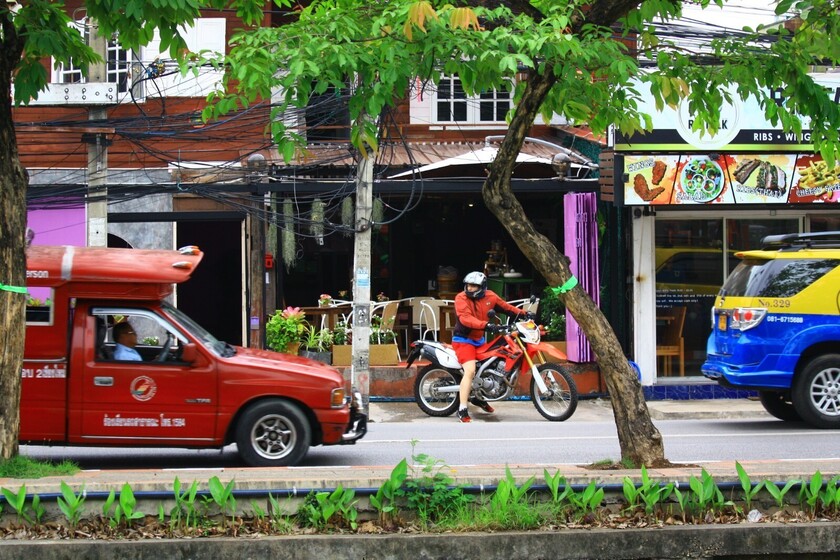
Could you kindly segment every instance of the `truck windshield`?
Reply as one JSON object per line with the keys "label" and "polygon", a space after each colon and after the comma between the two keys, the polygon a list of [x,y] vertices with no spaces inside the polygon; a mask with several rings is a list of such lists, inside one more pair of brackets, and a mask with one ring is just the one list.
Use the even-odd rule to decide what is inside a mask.
{"label": "truck windshield", "polygon": [[225,342],[219,340],[188,316],[168,303],[163,302],[162,306],[167,313],[178,320],[179,323],[190,333],[207,347],[220,356],[224,357],[229,355],[228,346]]}

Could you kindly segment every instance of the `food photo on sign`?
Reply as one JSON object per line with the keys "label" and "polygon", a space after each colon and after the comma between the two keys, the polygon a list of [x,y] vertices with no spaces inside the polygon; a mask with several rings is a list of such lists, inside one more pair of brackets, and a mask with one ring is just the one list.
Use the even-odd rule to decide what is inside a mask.
{"label": "food photo on sign", "polygon": [[840,203],[840,161],[831,169],[819,155],[808,155],[797,158],[795,164],[796,171],[788,202],[805,203],[831,203],[836,204]]}
{"label": "food photo on sign", "polygon": [[[726,176],[719,162],[707,156],[686,156],[680,167],[679,180],[674,200],[677,204],[725,202],[732,202],[731,195],[726,197],[728,193]],[[717,159],[725,163],[726,156],[722,156]]]}
{"label": "food photo on sign", "polygon": [[676,179],[676,164],[679,160],[678,156],[625,156],[625,172],[630,184],[625,186],[625,199],[627,204],[641,204],[658,205],[671,204],[673,189]]}
{"label": "food photo on sign", "polygon": [[747,154],[727,156],[728,172],[736,203],[757,203],[770,204],[787,202],[794,165],[795,155],[769,155]]}

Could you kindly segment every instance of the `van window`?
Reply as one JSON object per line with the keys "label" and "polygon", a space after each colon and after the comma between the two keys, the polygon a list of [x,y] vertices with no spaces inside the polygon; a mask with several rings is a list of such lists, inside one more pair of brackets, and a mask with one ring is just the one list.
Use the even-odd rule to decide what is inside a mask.
{"label": "van window", "polygon": [[721,290],[721,296],[746,297],[774,297],[781,298],[794,296],[840,265],[840,259],[745,259],[732,273]]}

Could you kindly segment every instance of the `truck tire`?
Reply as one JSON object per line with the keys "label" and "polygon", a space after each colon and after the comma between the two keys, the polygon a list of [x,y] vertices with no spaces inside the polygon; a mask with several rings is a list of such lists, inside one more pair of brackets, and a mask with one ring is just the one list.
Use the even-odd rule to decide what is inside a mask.
{"label": "truck tire", "polygon": [[827,354],[817,357],[808,362],[795,378],[792,390],[792,398],[794,406],[803,420],[809,424],[818,428],[833,429],[840,429],[840,354]]}
{"label": "truck tire", "polygon": [[277,466],[293,466],[300,462],[307,453],[311,439],[311,429],[304,413],[295,404],[277,399],[256,403],[244,411],[238,423],[236,431],[236,441],[239,453],[246,464],[254,467]]}
{"label": "truck tire", "polygon": [[759,391],[759,400],[767,412],[776,418],[785,421],[802,421],[801,417],[793,405],[788,394],[776,391]]}

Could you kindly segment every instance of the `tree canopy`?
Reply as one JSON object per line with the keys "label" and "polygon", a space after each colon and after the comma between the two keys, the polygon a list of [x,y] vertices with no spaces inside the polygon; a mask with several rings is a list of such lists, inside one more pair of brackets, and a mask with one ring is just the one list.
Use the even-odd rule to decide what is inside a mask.
{"label": "tree canopy", "polygon": [[[281,92],[271,125],[282,154],[290,159],[301,141],[280,117],[292,107],[305,107],[310,95],[351,83],[352,142],[358,147],[377,146],[376,120],[384,107],[398,103],[416,80],[435,82],[444,74],[457,74],[469,95],[495,87],[513,87],[515,105],[508,116],[509,128],[482,190],[485,202],[549,284],[560,286],[571,278],[567,259],[533,227],[510,189],[510,174],[527,132],[536,119],[558,114],[602,132],[613,124],[625,133],[651,128],[650,118],[640,110],[640,84],[647,83],[658,104],[673,106],[687,97],[697,130],[715,130],[728,85],[735,83],[737,96],[756,96],[768,120],[792,132],[802,129],[801,116],[808,117],[814,146],[831,162],[837,153],[840,109],[807,74],[815,65],[835,66],[840,55],[840,16],[835,3],[824,0],[782,0],[772,4],[779,16],[799,17],[791,32],[782,25],[714,37],[694,51],[663,35],[658,24],[680,16],[684,2],[673,0],[473,0],[469,1],[407,0],[313,0],[304,7],[288,0],[275,0],[285,25],[270,27],[264,2],[257,0],[90,0],[82,4],[106,36],[118,32],[121,45],[131,48],[147,43],[158,28],[162,43],[187,71],[206,61],[226,69],[225,91],[213,94],[205,114],[207,119]],[[26,177],[18,159],[11,113],[11,79],[15,78],[14,102],[25,103],[45,87],[47,77],[40,62],[45,56],[86,69],[98,58],[69,27],[63,3],[29,0],[21,4],[0,3],[0,208],[6,218],[0,225],[0,281],[21,287],[25,282],[24,247]],[[650,421],[639,384],[605,318],[580,287],[559,295],[587,334],[598,357],[613,403],[623,458],[648,466],[665,460],[661,437]],[[7,326],[0,341],[6,350],[0,362],[0,458],[17,452],[17,412],[24,329],[23,297],[0,290],[0,317]],[[246,26],[232,38],[228,54],[186,53],[177,26],[191,23],[205,9],[233,9]],[[699,0],[702,7],[712,9],[728,4],[723,0]],[[787,101],[779,106],[770,94],[780,91]]]}

